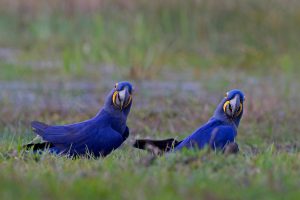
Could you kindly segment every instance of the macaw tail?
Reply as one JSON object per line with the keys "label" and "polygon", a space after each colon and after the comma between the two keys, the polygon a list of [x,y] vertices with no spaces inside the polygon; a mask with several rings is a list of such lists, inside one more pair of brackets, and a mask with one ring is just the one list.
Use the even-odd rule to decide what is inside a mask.
{"label": "macaw tail", "polygon": [[43,135],[43,133],[45,132],[45,128],[46,129],[50,126],[46,124],[41,122],[36,121],[32,121],[34,122],[31,122],[31,125],[34,132],[39,135]]}
{"label": "macaw tail", "polygon": [[162,140],[158,140],[144,139],[136,140],[133,146],[134,147],[140,149],[147,150],[152,152],[154,150],[152,149],[157,149],[159,151],[163,152],[167,152],[171,150],[177,146],[182,141],[177,141],[176,139],[170,138],[168,139]]}
{"label": "macaw tail", "polygon": [[35,138],[29,143],[22,146],[24,150],[30,150],[32,149],[33,151],[44,150],[48,149],[55,146],[51,143],[46,141],[44,141],[40,135],[43,135],[45,131],[49,126],[49,125],[36,121],[32,121],[31,124],[33,130],[38,136]]}
{"label": "macaw tail", "polygon": [[55,146],[52,143],[48,142],[44,142],[42,143],[31,143],[24,145],[23,144],[23,149],[28,150],[32,150],[34,151],[43,150],[49,149]]}

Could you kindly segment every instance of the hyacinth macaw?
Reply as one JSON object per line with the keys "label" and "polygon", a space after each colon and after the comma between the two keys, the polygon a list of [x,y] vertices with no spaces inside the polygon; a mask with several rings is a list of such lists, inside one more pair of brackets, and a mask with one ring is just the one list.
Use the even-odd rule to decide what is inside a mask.
{"label": "hyacinth macaw", "polygon": [[[201,149],[207,146],[215,150],[224,150],[227,145],[235,142],[235,138],[237,135],[237,129],[243,114],[243,106],[245,99],[243,92],[235,89],[227,92],[225,97],[221,101],[217,107],[212,117],[209,121],[183,140],[182,141],[178,141],[172,138],[164,140],[158,140],[144,139],[135,141],[134,147],[142,149],[157,148],[162,151],[165,152],[179,151],[185,148],[190,149]],[[228,150],[234,152],[238,151],[238,147],[236,144],[229,147],[236,147],[232,150]]]}
{"label": "hyacinth macaw", "polygon": [[129,134],[129,129],[126,124],[127,117],[130,111],[132,100],[133,86],[128,82],[120,82],[115,84],[114,88],[108,95],[103,107],[96,116],[86,121],[69,125],[53,126],[35,121],[31,123],[34,132],[42,139],[42,143],[37,143],[32,142],[24,146],[27,149],[33,149],[34,152],[47,149],[52,153],[68,155],[69,156],[80,156],[89,154],[95,156],[93,157],[105,156],[120,146],[127,138]]}

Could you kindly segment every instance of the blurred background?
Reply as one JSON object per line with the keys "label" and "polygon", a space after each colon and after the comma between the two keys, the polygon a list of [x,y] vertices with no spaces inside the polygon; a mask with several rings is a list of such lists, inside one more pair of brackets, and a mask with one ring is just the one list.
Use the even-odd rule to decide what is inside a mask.
{"label": "blurred background", "polygon": [[[246,113],[241,136],[242,142],[291,141],[299,129],[296,123],[299,118],[299,98],[300,25],[300,1],[294,0],[231,0],[219,1],[192,0],[186,1],[176,0],[154,1],[140,0],[60,0],[44,1],[0,0],[0,112],[2,133],[30,134],[29,125],[30,120],[38,119],[50,123],[69,123],[86,119],[94,115],[102,105],[105,96],[117,81],[128,80],[135,84],[136,90],[135,103],[129,120],[133,136],[143,135],[161,137],[165,134],[182,137],[193,130],[208,119],[225,92],[233,88],[239,88],[245,91],[247,98]],[[257,135],[252,133],[257,130],[261,132]]]}
{"label": "blurred background", "polygon": [[[242,71],[274,71],[279,71],[283,72],[294,69],[299,60],[300,32],[300,2],[296,0],[278,0],[264,1],[236,0],[216,1],[192,0],[185,2],[178,0],[154,1],[138,0],[90,0],[84,1],[76,0],[30,1],[13,0],[0,0],[0,7],[1,15],[0,22],[1,68],[13,68],[18,71],[20,77],[52,73],[53,79],[63,75],[70,77],[84,77],[99,76],[98,72],[100,68],[112,66],[129,78],[138,79],[158,79],[162,71],[190,69],[202,73],[213,68],[231,68]],[[1,69],[1,79],[13,79],[13,74]]]}

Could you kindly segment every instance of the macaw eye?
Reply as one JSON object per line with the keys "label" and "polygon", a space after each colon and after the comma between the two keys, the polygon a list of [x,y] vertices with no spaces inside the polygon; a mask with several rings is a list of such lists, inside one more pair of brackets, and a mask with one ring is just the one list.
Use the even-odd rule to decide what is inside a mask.
{"label": "macaw eye", "polygon": [[118,83],[116,83],[114,88],[117,89],[118,85]]}

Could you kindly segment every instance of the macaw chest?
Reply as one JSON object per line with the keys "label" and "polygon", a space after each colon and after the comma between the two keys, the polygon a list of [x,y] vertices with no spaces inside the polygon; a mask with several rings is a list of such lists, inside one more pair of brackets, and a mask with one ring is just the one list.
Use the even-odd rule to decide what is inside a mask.
{"label": "macaw chest", "polygon": [[225,129],[220,129],[220,130],[216,132],[212,132],[210,136],[210,145],[213,149],[217,148],[218,149],[223,149],[225,145],[229,143],[234,142],[236,133],[234,132],[236,131],[232,130],[229,131]]}
{"label": "macaw chest", "polygon": [[114,118],[110,120],[110,124],[112,129],[113,129],[121,134],[124,133],[125,129],[126,131],[126,120],[125,120],[121,118]]}

